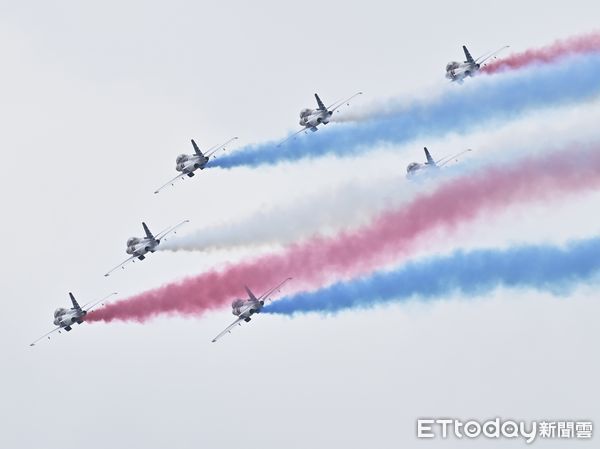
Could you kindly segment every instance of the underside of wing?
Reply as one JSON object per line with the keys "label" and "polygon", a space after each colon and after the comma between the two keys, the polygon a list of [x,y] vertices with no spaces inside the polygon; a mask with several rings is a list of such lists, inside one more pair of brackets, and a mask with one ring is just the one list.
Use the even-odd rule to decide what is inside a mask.
{"label": "underside of wing", "polygon": [[61,327],[56,327],[56,328],[48,332],[37,339],[31,343],[30,342],[30,346],[33,346],[38,342],[44,338],[48,336],[56,331],[61,329]]}
{"label": "underside of wing", "polygon": [[110,294],[101,299],[89,302],[89,303],[84,304],[81,308],[86,311],[88,311],[105,301],[110,297],[117,294],[117,292],[114,292]]}
{"label": "underside of wing", "polygon": [[211,341],[215,342],[231,331],[236,325],[240,324],[243,319],[243,318],[240,317],[219,334]]}
{"label": "underside of wing", "polygon": [[276,286],[264,293],[257,299],[262,300],[268,299],[268,297],[276,291],[277,291],[287,282],[293,278],[290,277],[288,278],[287,278]]}
{"label": "underside of wing", "polygon": [[183,221],[162,231],[158,234],[156,236],[157,239],[162,239],[172,232],[174,232],[181,226],[189,222],[189,220],[183,220]]}
{"label": "underside of wing", "polygon": [[225,150],[225,147],[232,142],[237,139],[239,138],[237,137],[233,137],[224,143],[213,148],[209,149],[205,155],[206,157],[210,157],[212,155],[216,152],[222,149]]}
{"label": "underside of wing", "polygon": [[174,178],[163,185],[153,192],[156,194],[160,192],[161,190],[170,185],[174,185],[174,182],[180,179],[182,179],[187,175],[185,174],[179,174]]}
{"label": "underside of wing", "polygon": [[346,99],[337,101],[329,106],[328,106],[327,110],[334,112],[338,109],[345,103],[349,104],[350,100],[351,100],[356,97],[363,94],[363,92],[358,92]]}
{"label": "underside of wing", "polygon": [[136,257],[135,255],[130,257],[124,261],[107,272],[104,276],[106,277],[110,275],[111,273],[119,268],[124,268],[126,264],[127,264],[135,259],[137,256]]}
{"label": "underside of wing", "polygon": [[294,138],[299,134],[303,132],[307,131],[308,128],[305,127],[300,130],[290,135],[283,140],[277,144],[277,148],[278,147],[282,145],[289,140],[293,139]]}

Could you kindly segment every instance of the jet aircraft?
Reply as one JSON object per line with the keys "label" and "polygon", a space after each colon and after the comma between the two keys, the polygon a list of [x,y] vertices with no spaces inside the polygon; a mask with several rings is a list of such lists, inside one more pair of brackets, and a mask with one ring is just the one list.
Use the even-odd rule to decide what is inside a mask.
{"label": "jet aircraft", "polygon": [[202,170],[205,168],[211,157],[215,157],[214,154],[221,149],[225,150],[225,146],[239,138],[235,137],[220,145],[211,148],[204,153],[200,149],[196,143],[192,138],[191,142],[194,149],[194,154],[181,154],[177,156],[175,170],[181,173],[174,178],[163,185],[154,192],[156,194],[169,185],[174,185],[174,182],[180,179],[185,179],[185,177],[193,177],[198,169]]}
{"label": "jet aircraft", "polygon": [[300,133],[308,131],[316,132],[321,124],[325,125],[329,123],[334,112],[335,112],[345,103],[349,106],[349,101],[359,95],[363,95],[361,91],[344,100],[338,101],[328,106],[325,105],[316,92],[314,95],[318,106],[316,109],[306,108],[301,110],[299,115],[300,117],[299,123],[303,128],[280,142],[278,146]]}
{"label": "jet aircraft", "polygon": [[466,60],[461,63],[455,61],[449,62],[446,66],[446,77],[451,81],[462,84],[465,78],[474,76],[480,69],[486,60],[496,55],[503,50],[510,46],[505,46],[496,51],[482,56],[476,59],[472,57],[466,46],[462,46]]}
{"label": "jet aircraft", "polygon": [[126,245],[126,253],[131,255],[130,257],[106,273],[105,276],[109,276],[113,271],[119,268],[124,268],[126,264],[136,259],[140,260],[144,260],[147,253],[154,253],[160,244],[162,239],[172,232],[175,233],[178,228],[184,224],[189,222],[189,220],[184,220],[176,225],[165,229],[156,235],[153,235],[146,224],[142,221],[142,225],[145,232],[145,237],[132,237],[127,240]]}
{"label": "jet aircraft", "polygon": [[46,337],[50,340],[50,335],[56,331],[64,330],[68,332],[71,331],[73,324],[82,324],[88,312],[94,307],[103,302],[111,296],[117,294],[116,292],[111,294],[100,300],[91,302],[80,306],[71,292],[69,294],[73,307],[69,308],[57,308],[54,313],[54,320],[53,322],[57,327],[39,338],[30,344],[30,346],[34,346],[39,341]]}
{"label": "jet aircraft", "polygon": [[424,147],[424,150],[426,158],[426,162],[424,163],[413,162],[408,165],[406,170],[407,172],[407,178],[410,178],[420,173],[433,169],[437,169],[444,166],[452,160],[465,153],[473,150],[468,149],[455,155],[439,159],[437,162],[432,157],[427,147]]}
{"label": "jet aircraft", "polygon": [[237,325],[241,325],[241,321],[249,322],[253,314],[260,312],[264,306],[265,301],[269,300],[269,296],[280,289],[286,282],[293,278],[287,278],[282,282],[257,298],[249,288],[245,285],[245,289],[248,295],[248,300],[238,299],[234,300],[232,304],[232,313],[238,317],[234,322],[212,340],[212,342],[215,342],[226,334],[231,332],[231,329]]}

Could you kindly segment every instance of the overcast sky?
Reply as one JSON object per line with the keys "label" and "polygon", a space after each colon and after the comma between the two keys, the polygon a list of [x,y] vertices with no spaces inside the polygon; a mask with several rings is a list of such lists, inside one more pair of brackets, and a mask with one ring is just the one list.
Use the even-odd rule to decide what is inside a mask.
{"label": "overcast sky", "polygon": [[[313,92],[319,92],[326,103],[364,90],[363,102],[418,92],[443,84],[445,63],[462,57],[461,44],[468,44],[474,56],[507,44],[517,51],[597,29],[600,6],[596,1],[412,2],[371,1],[358,4],[335,0],[316,2],[252,1],[190,2],[106,1],[0,2],[0,122],[3,261],[1,282],[4,317],[1,333],[0,448],[186,448],[459,447],[458,441],[418,441],[415,436],[415,420],[422,416],[470,418],[591,419],[599,423],[598,303],[595,289],[583,286],[567,298],[502,290],[472,300],[453,296],[432,304],[408,303],[367,311],[352,311],[328,318],[262,316],[213,345],[209,341],[234,319],[229,309],[193,320],[167,316],[144,324],[86,324],[32,348],[27,344],[51,328],[54,308],[68,305],[69,290],[84,302],[117,290],[124,297],[249,255],[249,250],[188,254],[159,252],[107,279],[101,275],[124,258],[125,239],[141,233],[142,219],[156,230],[189,218],[190,230],[241,220],[263,207],[275,208],[351,180],[378,174],[377,160],[367,155],[347,161],[326,160],[282,165],[259,170],[208,171],[157,196],[151,192],[172,176],[176,154],[190,151],[190,137],[205,148],[239,135],[241,144],[280,138],[297,128],[298,110],[313,105]],[[555,207],[507,212],[496,222],[505,224],[499,237],[486,219],[460,232],[453,246],[525,240],[546,223],[557,239],[595,235],[590,211],[597,210],[599,195],[590,195]],[[479,441],[477,447],[519,447],[524,443]],[[396,156],[399,177],[411,156]],[[535,447],[559,447],[560,442],[538,441]]]}

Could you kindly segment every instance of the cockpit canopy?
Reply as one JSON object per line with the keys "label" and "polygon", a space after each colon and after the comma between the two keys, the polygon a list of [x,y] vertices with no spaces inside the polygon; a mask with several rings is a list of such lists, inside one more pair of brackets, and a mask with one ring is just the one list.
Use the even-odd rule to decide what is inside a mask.
{"label": "cockpit canopy", "polygon": [[177,156],[176,160],[176,164],[179,164],[184,162],[187,161],[188,157],[188,155],[186,154],[181,154]]}
{"label": "cockpit canopy", "polygon": [[446,67],[446,71],[448,71],[456,69],[459,67],[459,63],[455,61],[451,62],[449,62]]}
{"label": "cockpit canopy", "polygon": [[63,315],[67,312],[67,309],[63,308],[57,308],[54,313],[54,318],[58,318],[56,317]]}
{"label": "cockpit canopy", "polygon": [[411,162],[407,167],[407,173],[410,173],[420,168],[421,164],[420,164],[416,162]]}
{"label": "cockpit canopy", "polygon": [[132,237],[127,240],[127,247],[132,246],[138,243],[139,243],[140,239],[137,237]]}
{"label": "cockpit canopy", "polygon": [[307,108],[300,110],[300,118],[302,118],[308,116],[312,111],[311,109]]}

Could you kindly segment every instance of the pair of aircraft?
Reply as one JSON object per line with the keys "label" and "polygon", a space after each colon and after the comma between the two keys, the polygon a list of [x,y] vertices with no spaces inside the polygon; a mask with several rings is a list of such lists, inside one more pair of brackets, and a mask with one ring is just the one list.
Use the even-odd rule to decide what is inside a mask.
{"label": "pair of aircraft", "polygon": [[[181,179],[190,178],[195,175],[195,171],[204,169],[212,157],[216,157],[216,153],[220,150],[225,150],[230,143],[238,139],[238,137],[234,137],[223,144],[211,148],[204,153],[200,149],[192,138],[191,142],[194,150],[194,154],[181,154],[177,156],[175,168],[180,173],[172,179],[153,192],[157,194],[162,190],[170,185],[173,186],[176,181]],[[327,125],[330,121],[333,114],[344,104],[349,105],[350,100],[363,93],[359,92],[344,100],[337,101],[328,106],[323,103],[317,93],[314,94],[317,104],[317,109],[305,108],[300,111],[300,119],[299,123],[302,129],[288,137],[277,145],[280,146],[286,141],[294,137],[298,134],[309,130],[313,132],[317,131],[319,125]]]}
{"label": "pair of aircraft", "polygon": [[[266,302],[274,292],[279,292],[281,287],[292,278],[288,278],[258,297],[255,296],[248,286],[244,286],[248,295],[248,299],[237,299],[232,302],[232,313],[238,318],[211,341],[215,342],[228,333],[237,325],[241,325],[241,321],[250,322],[253,315],[260,313]],[[63,330],[69,332],[74,324],[82,324],[87,314],[91,309],[107,300],[110,296],[118,294],[116,292],[111,294],[100,300],[91,302],[80,306],[71,292],[69,294],[72,304],[72,308],[57,308],[54,313],[54,323],[57,327],[43,335],[29,345],[33,346],[41,340],[45,338],[50,339],[50,335],[58,330],[59,334]]]}
{"label": "pair of aircraft", "polygon": [[[127,240],[126,245],[126,253],[131,256],[123,262],[106,273],[105,276],[109,276],[111,272],[119,268],[124,268],[126,264],[137,259],[143,261],[148,253],[154,253],[157,249],[161,242],[166,240],[166,236],[171,233],[175,233],[178,228],[190,220],[184,220],[176,225],[168,228],[155,235],[151,232],[146,223],[141,223],[145,233],[145,237],[132,237]],[[94,307],[104,302],[111,296],[117,293],[112,293],[106,297],[98,301],[91,302],[80,306],[72,293],[69,293],[72,304],[72,308],[59,308],[54,311],[54,324],[58,326],[29,345],[33,346],[39,341],[45,337],[50,338],[50,334],[61,330],[70,331],[74,324],[81,324],[84,320],[88,312]]]}

